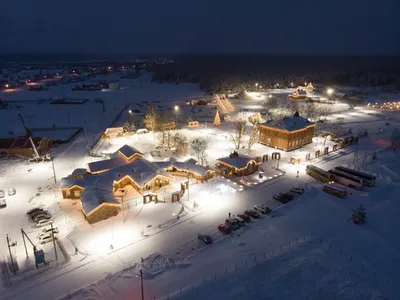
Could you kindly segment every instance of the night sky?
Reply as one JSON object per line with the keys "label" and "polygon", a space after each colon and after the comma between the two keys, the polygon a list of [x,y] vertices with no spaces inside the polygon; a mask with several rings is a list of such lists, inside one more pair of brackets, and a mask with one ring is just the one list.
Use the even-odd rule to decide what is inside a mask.
{"label": "night sky", "polygon": [[309,1],[287,0],[262,1],[240,0],[141,0],[0,0],[0,53],[53,53],[146,54],[210,53],[259,53],[274,54],[339,55],[400,54],[400,0],[313,0]]}

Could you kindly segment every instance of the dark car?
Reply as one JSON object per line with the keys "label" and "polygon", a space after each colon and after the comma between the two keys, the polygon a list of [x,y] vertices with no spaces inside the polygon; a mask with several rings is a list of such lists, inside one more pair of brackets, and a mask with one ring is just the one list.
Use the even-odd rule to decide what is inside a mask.
{"label": "dark car", "polygon": [[206,245],[212,244],[213,241],[210,236],[202,234],[198,234],[198,239],[202,241],[206,244],[208,244]]}
{"label": "dark car", "polygon": [[258,219],[262,216],[259,213],[254,210],[250,209],[249,209],[245,211],[245,215],[246,214],[251,217],[255,219]]}
{"label": "dark car", "polygon": [[31,214],[29,216],[30,219],[33,220],[39,216],[44,215],[51,215],[48,211],[44,210],[40,211],[38,211]]}
{"label": "dark car", "polygon": [[292,194],[288,193],[284,193],[281,195],[289,201],[293,200],[293,198],[294,198]]}
{"label": "dark car", "polygon": [[42,208],[34,208],[30,210],[27,212],[27,215],[31,215],[30,216],[38,212],[44,211],[44,209]]}
{"label": "dark car", "polygon": [[275,200],[282,203],[286,203],[287,202],[285,198],[281,193],[274,195],[273,198]]}
{"label": "dark car", "polygon": [[251,220],[250,216],[244,213],[240,214],[236,215],[245,221],[246,223],[251,222]]}
{"label": "dark car", "polygon": [[218,227],[219,231],[220,231],[225,234],[230,234],[232,231],[231,227],[225,224],[220,224]]}

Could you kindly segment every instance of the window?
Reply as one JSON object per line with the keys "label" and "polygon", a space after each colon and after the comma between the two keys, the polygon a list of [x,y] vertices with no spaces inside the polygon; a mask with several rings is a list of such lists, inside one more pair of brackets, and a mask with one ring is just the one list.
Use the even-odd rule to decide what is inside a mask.
{"label": "window", "polygon": [[74,197],[80,197],[80,191],[79,190],[75,190],[74,193]]}

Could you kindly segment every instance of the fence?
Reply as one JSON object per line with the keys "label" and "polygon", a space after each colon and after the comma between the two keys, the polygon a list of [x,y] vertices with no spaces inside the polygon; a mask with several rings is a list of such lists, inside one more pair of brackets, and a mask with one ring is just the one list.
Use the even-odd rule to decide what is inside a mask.
{"label": "fence", "polygon": [[[201,299],[207,295],[202,295],[203,291],[202,288],[211,283],[216,282],[225,277],[253,267],[267,261],[271,261],[275,258],[291,250],[301,246],[307,243],[313,243],[314,248],[321,249],[334,260],[336,259],[340,261],[340,265],[341,277],[347,277],[342,280],[358,281],[366,283],[371,282],[375,283],[374,287],[383,295],[385,290],[396,287],[396,282],[393,282],[390,277],[384,276],[372,268],[374,267],[357,257],[359,256],[348,253],[341,248],[336,246],[329,240],[322,237],[317,237],[313,232],[304,236],[300,236],[289,242],[276,247],[268,252],[260,253],[239,262],[235,262],[229,267],[222,268],[219,272],[215,272],[204,276],[202,280],[185,287],[178,288],[177,290],[169,292],[165,295],[157,297],[149,295],[146,295],[145,299],[152,300],[170,300],[178,298],[183,295],[192,299]],[[282,274],[280,281],[291,276],[292,271],[288,266]],[[337,284],[334,277],[326,276],[327,279],[323,279],[328,286]],[[315,295],[308,295],[309,299],[315,299]],[[318,266],[319,270],[324,270],[323,266]],[[335,272],[335,270],[328,270],[327,272]],[[240,296],[247,296],[244,292]]]}

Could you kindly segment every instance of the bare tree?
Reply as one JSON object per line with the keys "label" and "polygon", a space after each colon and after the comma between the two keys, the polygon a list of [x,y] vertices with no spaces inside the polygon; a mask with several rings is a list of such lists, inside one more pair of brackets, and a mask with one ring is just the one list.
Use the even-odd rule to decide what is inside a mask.
{"label": "bare tree", "polygon": [[236,123],[236,124],[233,135],[232,134],[231,138],[234,143],[236,149],[240,149],[241,143],[242,143],[243,135],[245,127],[246,122],[244,121],[240,121]]}
{"label": "bare tree", "polygon": [[254,123],[251,129],[251,130],[248,142],[248,150],[250,150],[252,146],[256,143],[258,137],[259,127],[259,123]]}
{"label": "bare tree", "polygon": [[158,113],[154,105],[150,104],[148,107],[148,110],[146,114],[144,119],[144,123],[145,127],[151,131],[153,131],[157,130],[159,117]]}
{"label": "bare tree", "polygon": [[206,162],[206,157],[207,159],[206,152],[204,152],[208,149],[209,145],[209,144],[208,140],[202,137],[198,137],[200,138],[196,138],[191,141],[191,146],[193,150],[196,154],[198,159],[198,162],[202,165],[204,165]]}
{"label": "bare tree", "polygon": [[185,155],[187,155],[189,146],[187,137],[181,133],[179,131],[172,136],[172,140],[173,148],[175,149],[174,153],[178,156]]}

